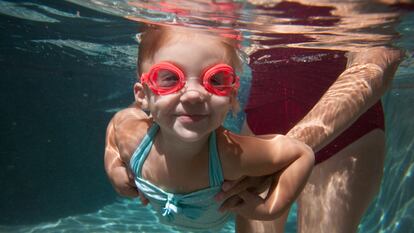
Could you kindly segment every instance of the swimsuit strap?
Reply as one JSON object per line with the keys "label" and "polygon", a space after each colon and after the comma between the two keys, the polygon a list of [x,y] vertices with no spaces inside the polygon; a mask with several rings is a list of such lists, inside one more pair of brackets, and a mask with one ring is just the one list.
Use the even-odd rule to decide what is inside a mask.
{"label": "swimsuit strap", "polygon": [[[130,160],[130,166],[137,177],[142,178],[141,173],[143,165],[151,149],[153,144],[154,138],[159,128],[158,124],[154,123],[153,124],[146,135],[145,135],[140,144],[134,152]],[[221,161],[220,161],[217,149],[216,134],[214,130],[209,137],[209,181],[210,187],[220,186],[224,180],[222,170]]]}
{"label": "swimsuit strap", "polygon": [[130,165],[132,169],[136,176],[141,178],[141,172],[143,164],[147,157],[151,149],[153,144],[154,138],[159,128],[158,124],[154,123],[151,127],[146,135],[145,135],[140,144],[134,152],[130,160]]}
{"label": "swimsuit strap", "polygon": [[210,186],[212,187],[216,186],[220,186],[224,180],[223,175],[221,163],[218,153],[217,146],[216,134],[214,130],[210,135],[209,140],[209,178]]}

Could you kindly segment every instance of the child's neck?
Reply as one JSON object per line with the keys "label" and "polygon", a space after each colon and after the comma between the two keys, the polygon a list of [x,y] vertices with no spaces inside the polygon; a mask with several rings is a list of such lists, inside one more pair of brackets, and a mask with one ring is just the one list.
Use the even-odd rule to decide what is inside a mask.
{"label": "child's neck", "polygon": [[161,147],[160,152],[165,155],[170,155],[168,154],[174,155],[175,158],[180,159],[184,159],[184,160],[196,158],[197,155],[201,154],[208,149],[209,135],[207,135],[199,140],[191,142],[186,141],[182,140],[177,137],[169,136],[168,133],[163,133],[161,130],[159,133],[159,139],[157,144]]}

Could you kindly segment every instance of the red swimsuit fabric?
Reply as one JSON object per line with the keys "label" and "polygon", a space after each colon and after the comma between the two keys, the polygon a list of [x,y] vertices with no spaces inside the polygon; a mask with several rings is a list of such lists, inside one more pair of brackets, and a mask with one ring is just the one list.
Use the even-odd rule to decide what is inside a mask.
{"label": "red swimsuit fabric", "polygon": [[[343,71],[347,61],[343,51],[291,48],[273,48],[275,49],[261,50],[256,52],[250,56],[250,66],[252,70],[252,80],[250,93],[247,105],[245,109],[247,121],[249,126],[255,134],[285,134],[306,115]],[[374,129],[384,129],[384,116],[382,106],[379,101],[365,113],[345,131],[332,142],[316,153],[316,164],[324,161],[361,137]]]}
{"label": "red swimsuit fabric", "polygon": [[[250,66],[252,70],[252,79],[250,95],[245,109],[247,122],[255,134],[285,134],[306,115],[343,71],[346,65],[347,60],[343,51],[316,49],[288,48],[283,44],[291,44],[314,42],[313,38],[300,33],[291,34],[285,33],[277,33],[273,34],[265,33],[267,40],[257,41],[260,45],[271,45],[273,49],[260,50],[250,55]],[[272,7],[257,7],[271,15],[292,19],[289,23],[309,27],[315,26],[322,27],[327,26],[332,27],[341,21],[339,17],[332,14],[334,7],[310,6],[292,2],[282,2]],[[384,116],[381,102],[377,102],[347,129],[333,141],[316,153],[316,164],[324,161],[369,132],[375,129],[384,129]],[[282,45],[277,48],[273,45]]]}

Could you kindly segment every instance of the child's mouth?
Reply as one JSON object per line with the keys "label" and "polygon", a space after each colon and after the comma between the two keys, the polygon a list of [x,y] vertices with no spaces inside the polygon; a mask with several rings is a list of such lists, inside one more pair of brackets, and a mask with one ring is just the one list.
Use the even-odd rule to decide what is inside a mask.
{"label": "child's mouth", "polygon": [[183,123],[191,123],[198,122],[206,118],[206,115],[190,114],[183,114],[181,115],[177,115],[177,120]]}

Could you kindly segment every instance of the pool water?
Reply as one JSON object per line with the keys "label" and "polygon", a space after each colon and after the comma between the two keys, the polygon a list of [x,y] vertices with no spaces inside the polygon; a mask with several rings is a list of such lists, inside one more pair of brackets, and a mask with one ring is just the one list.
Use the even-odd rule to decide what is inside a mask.
{"label": "pool water", "polygon": [[[0,181],[0,232],[174,232],[158,223],[150,208],[141,206],[138,200],[119,198],[110,185],[103,170],[103,154],[106,125],[115,112],[127,106],[133,101],[132,86],[135,81],[135,66],[137,50],[136,33],[140,31],[142,24],[125,19],[114,13],[119,8],[96,5],[93,9],[67,1],[38,0],[12,1],[0,0],[0,52],[1,80],[0,101],[2,108],[1,120]],[[412,120],[414,97],[414,12],[406,10],[395,28],[401,34],[394,44],[407,50],[407,56],[398,69],[393,85],[383,98],[387,131],[387,154],[383,180],[380,192],[369,208],[359,227],[360,233],[381,232],[413,232],[414,220],[414,179],[414,124]],[[249,68],[245,67],[243,76],[242,93],[249,93]],[[244,116],[240,114],[237,119],[227,120],[227,126],[237,131]],[[293,211],[288,221],[287,232],[296,232],[295,217]],[[234,224],[230,221],[221,232],[233,232]],[[243,30],[246,36],[255,39],[254,30]],[[244,23],[253,18],[248,13],[240,16]],[[247,94],[241,94],[241,102],[246,103]],[[331,46],[325,42],[315,46]],[[313,25],[304,23],[305,29]],[[334,19],[321,17],[329,21]]]}

